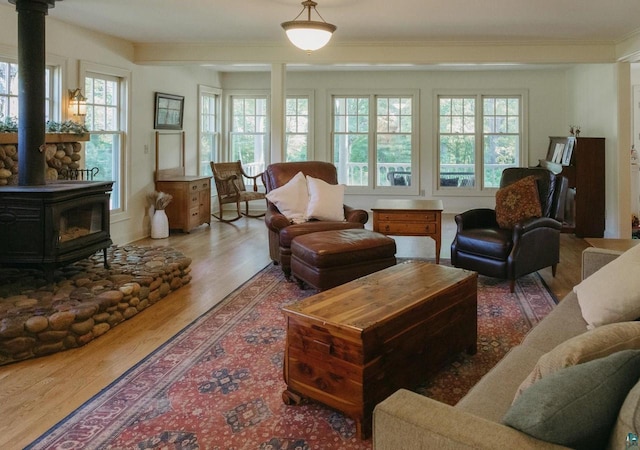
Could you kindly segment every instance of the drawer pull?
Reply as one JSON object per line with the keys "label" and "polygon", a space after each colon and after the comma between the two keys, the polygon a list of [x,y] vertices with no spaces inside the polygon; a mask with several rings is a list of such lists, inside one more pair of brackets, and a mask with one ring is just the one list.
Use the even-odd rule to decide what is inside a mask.
{"label": "drawer pull", "polygon": [[194,191],[198,189],[198,186],[195,185],[191,187]]}
{"label": "drawer pull", "polygon": [[385,231],[388,232],[390,231],[390,227],[389,224],[386,224],[385,227]]}

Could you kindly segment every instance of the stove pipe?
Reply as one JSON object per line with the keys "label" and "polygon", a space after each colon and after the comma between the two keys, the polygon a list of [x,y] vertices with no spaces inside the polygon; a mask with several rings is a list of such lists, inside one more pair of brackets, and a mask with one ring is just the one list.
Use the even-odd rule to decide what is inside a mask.
{"label": "stove pipe", "polygon": [[49,6],[54,7],[56,0],[9,0],[10,3],[15,4],[18,15],[18,55],[19,77],[18,84],[19,106],[18,135],[18,185],[23,186],[45,185],[45,172],[46,160],[44,151],[45,137],[45,19]]}

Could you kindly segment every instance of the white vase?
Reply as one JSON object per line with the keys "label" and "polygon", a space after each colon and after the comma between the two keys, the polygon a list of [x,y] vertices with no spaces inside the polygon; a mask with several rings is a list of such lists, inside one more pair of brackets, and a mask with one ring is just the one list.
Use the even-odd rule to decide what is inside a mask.
{"label": "white vase", "polygon": [[151,238],[156,239],[167,238],[169,235],[169,225],[167,216],[164,209],[155,210],[155,211],[151,221]]}

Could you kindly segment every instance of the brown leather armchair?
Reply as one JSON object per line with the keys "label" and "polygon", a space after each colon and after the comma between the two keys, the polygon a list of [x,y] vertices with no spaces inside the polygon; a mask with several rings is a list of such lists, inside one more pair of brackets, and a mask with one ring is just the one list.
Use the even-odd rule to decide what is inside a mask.
{"label": "brown leather armchair", "polygon": [[542,217],[523,220],[517,223],[512,230],[498,227],[495,210],[484,208],[470,210],[456,216],[457,232],[451,247],[451,261],[453,266],[475,271],[483,275],[510,280],[510,291],[514,293],[515,279],[551,265],[554,277],[559,259],[560,239],[568,180],[543,168],[509,168],[504,170],[501,179],[500,187],[504,187],[527,176],[535,175],[542,209]]}
{"label": "brown leather armchair", "polygon": [[[287,280],[290,276],[291,242],[296,236],[321,231],[360,228],[364,228],[364,224],[368,221],[368,214],[365,210],[352,208],[343,204],[344,209],[345,221],[323,221],[313,220],[302,223],[291,223],[278,209],[273,203],[267,201],[267,210],[265,216],[265,221],[269,234],[269,248],[270,256],[275,264],[280,264]],[[263,174],[263,181],[267,193],[274,189],[284,185],[299,172],[309,176],[323,180],[330,184],[338,184],[337,171],[334,165],[330,163],[317,161],[308,161],[304,162],[295,162],[275,163],[268,166]]]}

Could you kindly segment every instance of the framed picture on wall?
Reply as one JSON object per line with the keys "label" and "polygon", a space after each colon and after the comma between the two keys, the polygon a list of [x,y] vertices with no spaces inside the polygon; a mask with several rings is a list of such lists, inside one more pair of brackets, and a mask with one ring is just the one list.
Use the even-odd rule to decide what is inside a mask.
{"label": "framed picture on wall", "polygon": [[184,96],[167,94],[156,92],[155,97],[155,112],[154,129],[165,130],[182,130],[183,126]]}

